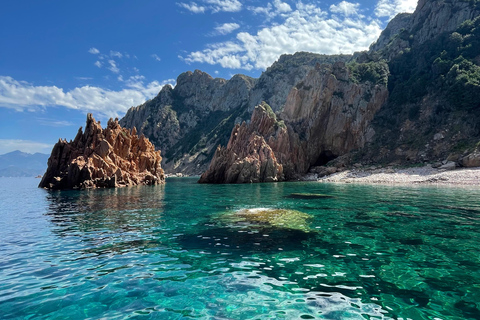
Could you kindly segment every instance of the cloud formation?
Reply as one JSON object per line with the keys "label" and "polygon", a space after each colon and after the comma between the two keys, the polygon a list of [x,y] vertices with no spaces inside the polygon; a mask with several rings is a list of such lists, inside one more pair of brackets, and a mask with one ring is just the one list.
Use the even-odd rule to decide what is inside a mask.
{"label": "cloud formation", "polygon": [[[276,12],[283,7],[283,11],[277,20],[262,28],[255,33],[239,32],[234,39],[224,42],[209,44],[204,50],[192,52],[181,58],[188,63],[200,62],[214,65],[218,64],[225,68],[240,69],[263,69],[271,65],[281,54],[305,51],[329,54],[350,53],[367,49],[371,43],[375,41],[382,30],[380,20],[368,19],[359,13],[359,4],[344,1],[330,8],[330,11],[324,11],[319,7],[313,4],[305,4],[299,0],[290,12],[279,0],[271,3],[261,10]],[[255,13],[256,8],[248,8]],[[262,12],[258,7],[256,13]]]}
{"label": "cloud formation", "polygon": [[177,3],[179,6],[193,13],[204,13],[206,9],[205,7],[197,4],[198,3],[192,2],[190,3]]}
{"label": "cloud formation", "polygon": [[35,111],[49,107],[56,106],[62,106],[67,108],[91,112],[107,117],[117,117],[123,115],[130,107],[138,105],[156,96],[163,86],[168,83],[173,84],[176,82],[172,79],[161,82],[155,81],[148,83],[144,83],[145,78],[141,76],[134,76],[125,81],[126,87],[119,91],[115,91],[92,86],[86,86],[78,87],[68,91],[62,89],[55,86],[36,86],[24,81],[19,81],[7,76],[0,76],[0,107],[10,108],[20,111]]}
{"label": "cloud formation", "polygon": [[333,3],[330,7],[330,11],[334,13],[337,13],[342,14],[346,16],[358,15],[358,11],[360,4],[358,3],[352,3],[345,1],[343,1],[336,5],[334,4]]}
{"label": "cloud formation", "polygon": [[380,18],[385,17],[391,19],[399,13],[408,12],[413,12],[417,6],[418,0],[379,0],[375,8],[375,15]]}
{"label": "cloud formation", "polygon": [[225,23],[215,28],[215,33],[221,35],[225,35],[230,33],[239,28],[240,28],[240,25],[236,23]]}
{"label": "cloud formation", "polygon": [[90,48],[88,52],[92,54],[99,54],[100,52],[99,50],[93,47],[91,48]]}
{"label": "cloud formation", "polygon": [[202,0],[201,4],[195,2],[191,2],[187,3],[182,2],[176,3],[181,7],[193,13],[203,13],[209,11],[213,13],[222,12],[237,12],[242,10],[242,3],[237,0]]}
{"label": "cloud formation", "polygon": [[161,60],[161,58],[156,54],[152,54],[151,57],[156,61],[160,62]]}
{"label": "cloud formation", "polygon": [[267,21],[269,21],[275,17],[281,14],[284,14],[292,11],[292,10],[291,6],[287,3],[283,2],[280,0],[274,0],[274,2],[272,3],[268,3],[267,6],[263,7],[256,7],[250,6],[246,8],[255,14],[264,14],[266,17]]}
{"label": "cloud formation", "polygon": [[30,153],[45,153],[49,154],[54,146],[52,145],[28,140],[14,139],[0,139],[0,154],[3,154],[18,150],[23,152]]}

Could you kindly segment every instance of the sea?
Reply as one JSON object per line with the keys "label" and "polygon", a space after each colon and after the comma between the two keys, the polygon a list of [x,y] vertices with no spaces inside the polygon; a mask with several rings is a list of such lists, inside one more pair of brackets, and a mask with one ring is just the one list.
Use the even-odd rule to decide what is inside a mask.
{"label": "sea", "polygon": [[197,178],[168,178],[165,185],[96,190],[50,191],[37,188],[39,180],[32,178],[0,178],[0,319],[414,319],[480,319],[480,188],[420,186],[391,186],[297,182],[233,185],[197,185]]}

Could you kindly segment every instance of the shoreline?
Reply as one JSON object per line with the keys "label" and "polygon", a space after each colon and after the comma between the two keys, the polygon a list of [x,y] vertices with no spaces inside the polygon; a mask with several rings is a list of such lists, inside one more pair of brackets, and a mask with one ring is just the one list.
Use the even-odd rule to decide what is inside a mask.
{"label": "shoreline", "polygon": [[319,178],[308,176],[306,180],[311,180],[323,183],[346,183],[369,184],[394,185],[403,185],[407,184],[416,185],[434,185],[455,186],[480,187],[480,167],[470,168],[459,168],[452,170],[436,169],[428,165],[422,167],[408,168],[394,168],[390,167],[384,168],[376,168],[360,169],[354,168],[335,173]]}

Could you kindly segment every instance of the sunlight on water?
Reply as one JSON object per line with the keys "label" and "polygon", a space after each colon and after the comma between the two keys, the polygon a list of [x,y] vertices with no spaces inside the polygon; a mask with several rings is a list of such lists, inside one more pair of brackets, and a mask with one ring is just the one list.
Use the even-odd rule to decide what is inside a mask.
{"label": "sunlight on water", "polygon": [[246,185],[199,185],[191,178],[169,179],[165,186],[83,191],[48,191],[35,188],[38,180],[5,178],[0,185],[0,313],[0,319],[192,319],[480,319],[480,189],[417,187],[362,186],[309,183],[281,183]]}

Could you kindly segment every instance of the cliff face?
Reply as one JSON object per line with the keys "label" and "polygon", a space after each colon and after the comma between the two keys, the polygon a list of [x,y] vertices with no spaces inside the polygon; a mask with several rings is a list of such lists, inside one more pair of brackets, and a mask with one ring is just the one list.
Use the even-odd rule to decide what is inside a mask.
{"label": "cliff face", "polygon": [[294,55],[284,55],[261,75],[258,80],[242,75],[236,75],[229,80],[214,78],[207,74],[198,70],[181,74],[178,78],[176,87],[165,86],[157,97],[140,106],[130,109],[120,123],[124,127],[131,128],[135,127],[157,146],[161,146],[164,158],[162,167],[169,173],[180,172],[186,174],[200,174],[206,170],[218,144],[225,145],[228,141],[229,135],[234,125],[249,119],[255,106],[262,101],[267,101],[275,111],[282,111],[288,94],[293,86],[305,76],[318,63],[336,61],[350,61],[352,56],[347,55],[330,56],[301,52]]}
{"label": "cliff face", "polygon": [[[403,163],[434,162],[447,159],[456,162],[459,167],[471,163],[466,157],[475,149],[480,139],[480,45],[478,38],[480,34],[480,3],[473,1],[420,1],[416,10],[409,18],[409,27],[390,35],[390,43],[384,46],[385,34],[372,47],[379,54],[389,58],[388,62],[390,73],[388,84],[390,95],[385,105],[380,109],[372,123],[372,128],[377,132],[374,141],[357,156],[362,162]],[[397,24],[394,18],[390,24]]]}
{"label": "cliff face", "polygon": [[40,188],[55,189],[76,189],[130,186],[142,184],[147,185],[164,183],[164,173],[160,165],[161,161],[160,151],[156,151],[152,143],[143,136],[138,137],[135,129],[129,130],[122,128],[116,120],[110,119],[106,128],[102,129],[100,122],[96,122],[92,115],[88,113],[85,131],[80,128],[74,140],[69,142],[62,140],[55,144],[48,162],[48,168],[39,185]]}
{"label": "cliff face", "polygon": [[480,5],[471,0],[457,0],[453,1],[445,0],[419,0],[415,12],[411,14],[405,13],[400,14],[391,20],[376,42],[371,45],[370,52],[379,54],[388,61],[401,52],[412,47],[421,45],[428,41],[432,40],[443,33],[450,33],[454,31],[465,21],[472,20],[480,14]]}
{"label": "cliff face", "polygon": [[305,174],[312,166],[322,165],[331,160],[350,151],[364,146],[368,139],[373,136],[369,124],[376,112],[388,98],[387,86],[370,82],[360,83],[353,81],[348,67],[342,61],[331,64],[318,65],[300,82],[290,91],[280,121],[268,105],[264,103],[256,107],[249,124],[238,125],[233,129],[230,140],[226,148],[218,148],[208,169],[199,180],[203,183],[225,183],[268,182],[290,180]]}
{"label": "cliff face", "polygon": [[[164,150],[164,167],[169,172],[181,172],[187,174],[198,174],[206,170],[213,157],[211,167],[202,178],[202,182],[220,182],[277,181],[296,178],[314,166],[322,165],[338,156],[346,155],[352,161],[366,163],[392,163],[429,162],[450,159],[461,165],[472,163],[467,156],[470,152],[476,160],[474,150],[480,138],[480,53],[480,2],[473,0],[420,0],[414,14],[401,14],[394,18],[368,52],[358,53],[352,56],[327,56],[301,52],[294,55],[283,55],[257,79],[236,75],[231,80],[215,79],[200,71],[188,72],[180,75],[175,88],[166,86],[155,99],[130,110],[120,123],[126,127],[138,129]],[[254,108],[264,100],[273,112],[275,120],[258,122],[257,117],[264,119],[266,115]],[[263,126],[271,122],[271,128],[267,130],[255,127],[257,122]],[[228,147],[216,149],[219,144]]]}
{"label": "cliff face", "polygon": [[277,121],[276,117],[271,108],[267,104],[263,103],[254,108],[250,124],[243,123],[234,127],[227,148],[218,146],[209,168],[201,177],[199,183],[235,183],[258,182],[271,182],[284,180],[283,167],[277,159],[272,147],[278,145],[278,141],[282,141],[287,148],[290,144],[288,142],[288,136],[286,127]]}

